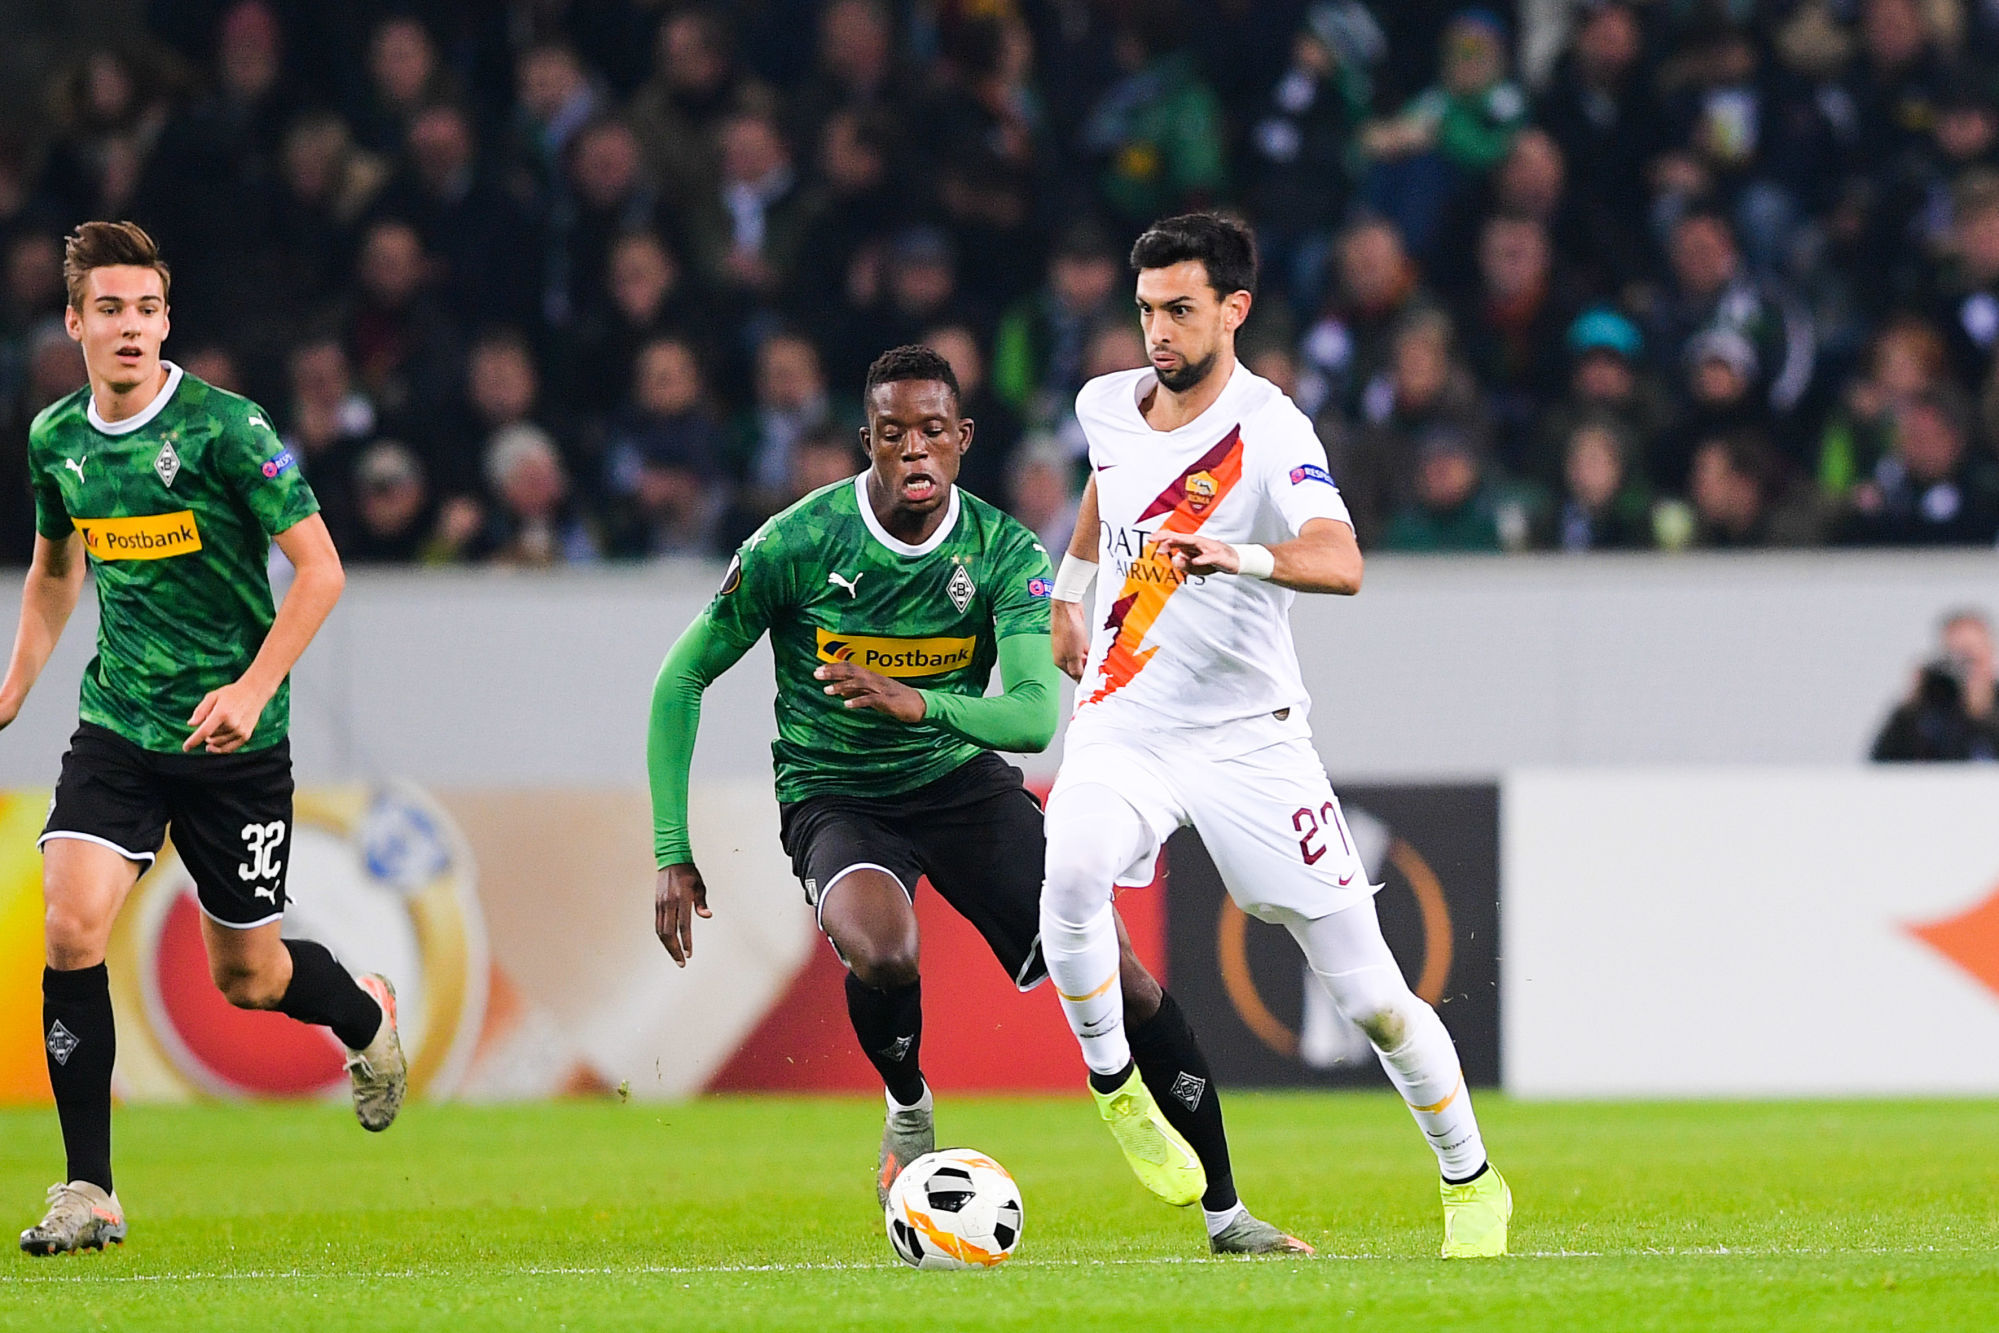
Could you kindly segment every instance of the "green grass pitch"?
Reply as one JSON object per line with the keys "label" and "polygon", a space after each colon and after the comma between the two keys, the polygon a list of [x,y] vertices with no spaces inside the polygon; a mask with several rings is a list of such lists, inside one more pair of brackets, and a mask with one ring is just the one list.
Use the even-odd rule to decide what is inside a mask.
{"label": "green grass pitch", "polygon": [[[1175,1212],[1142,1195],[1083,1099],[943,1099],[939,1140],[994,1153],[1023,1184],[1027,1225],[1017,1257],[999,1272],[918,1274],[889,1254],[870,1191],[880,1103],[861,1099],[717,1099],[672,1106],[587,1101],[512,1107],[411,1106],[388,1134],[369,1137],[337,1106],[121,1108],[116,1128],[120,1187],[133,1230],[122,1250],[53,1259],[0,1258],[0,1327],[147,1329],[1029,1329],[1381,1328],[1497,1330],[1999,1328],[1999,1105],[1975,1102],[1576,1105],[1480,1101],[1487,1137],[1517,1196],[1510,1260],[1451,1264],[1433,1258],[1441,1231],[1433,1161],[1392,1096],[1234,1093],[1228,1100],[1240,1184],[1251,1207],[1321,1247],[1310,1262],[1208,1259],[1197,1212]],[[0,1193],[11,1227],[30,1224],[61,1159],[53,1112],[0,1112]]]}

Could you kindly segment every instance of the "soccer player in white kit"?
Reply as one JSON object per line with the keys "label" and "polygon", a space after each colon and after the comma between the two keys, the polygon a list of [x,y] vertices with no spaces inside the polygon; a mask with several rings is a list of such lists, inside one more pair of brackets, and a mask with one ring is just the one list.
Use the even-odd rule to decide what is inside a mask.
{"label": "soccer player in white kit", "polygon": [[[1435,1011],[1410,990],[1380,931],[1370,883],[1312,740],[1288,614],[1295,592],[1356,594],[1363,564],[1348,514],[1311,423],[1284,393],[1237,362],[1233,341],[1252,304],[1257,258],[1248,228],[1232,218],[1202,212],[1156,222],[1130,254],[1150,366],[1093,379],[1076,399],[1092,471],[1071,545],[1055,584],[1054,653],[1080,686],[1059,775],[1048,802],[1041,938],[1049,970],[1088,1067],[1098,1106],[1142,1182],[1174,1204],[1199,1196],[1199,1163],[1164,1123],[1132,1062],[1123,1026],[1112,886],[1146,883],[1163,840],[1182,825],[1195,828],[1243,912],[1287,927],[1342,1013],[1366,1033],[1441,1163],[1445,1258],[1504,1255],[1512,1195],[1487,1159],[1453,1042]],[[1086,621],[1082,598],[1095,577],[1094,614]]]}

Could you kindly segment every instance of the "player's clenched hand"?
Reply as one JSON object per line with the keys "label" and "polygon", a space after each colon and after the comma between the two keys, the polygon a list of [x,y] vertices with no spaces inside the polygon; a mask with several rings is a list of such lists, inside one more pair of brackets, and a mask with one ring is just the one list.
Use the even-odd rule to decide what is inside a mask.
{"label": "player's clenched hand", "polygon": [[656,933],[676,964],[684,967],[692,952],[692,921],[695,916],[710,918],[712,914],[707,905],[707,889],[698,868],[690,862],[670,865],[659,870],[656,882]]}
{"label": "player's clenched hand", "polygon": [[200,749],[219,754],[233,752],[245,744],[254,731],[269,698],[253,686],[239,681],[212,691],[204,696],[187,721],[194,731],[183,745],[184,753]]}
{"label": "player's clenched hand", "polygon": [[1239,555],[1233,546],[1228,543],[1196,534],[1162,534],[1156,538],[1155,553],[1159,558],[1167,560],[1176,572],[1186,576],[1205,576],[1218,573],[1234,574],[1240,571]]}
{"label": "player's clenched hand", "polygon": [[927,713],[926,701],[920,692],[879,673],[847,663],[830,663],[816,668],[815,678],[825,683],[825,692],[843,700],[847,709],[870,709],[905,723],[921,722]]}
{"label": "player's clenched hand", "polygon": [[1057,601],[1052,604],[1051,618],[1052,649],[1056,666],[1073,680],[1080,681],[1088,657],[1090,638],[1082,602]]}

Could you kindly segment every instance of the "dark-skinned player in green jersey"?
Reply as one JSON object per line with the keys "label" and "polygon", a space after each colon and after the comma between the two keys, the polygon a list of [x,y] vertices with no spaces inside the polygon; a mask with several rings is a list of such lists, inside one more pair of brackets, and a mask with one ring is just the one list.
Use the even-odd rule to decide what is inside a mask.
{"label": "dark-skinned player in green jersey", "polygon": [[[127,1224],[111,1178],[111,1087],[116,1039],[104,957],[114,921],[139,875],[153,863],[168,831],[196,887],[212,979],[232,1004],[326,1026],[347,1050],[356,1114],[370,1131],[388,1127],[406,1087],[392,986],[377,974],[355,978],[319,943],[281,938],[294,792],[288,743],[288,675],[339,597],[345,576],[310,488],[257,404],[204,383],[159,356],[168,331],[168,271],[150,237],[132,223],[86,222],[66,241],[67,329],[83,350],[89,384],[47,407],[29,427],[29,461],[38,530],[15,644],[0,694],[0,727],[13,722],[79,600],[87,561],[95,571],[100,611],[98,654],[83,673],[79,717],[43,833],[46,960],[43,1023],[47,1063],[68,1159],[66,1179],[49,1189],[45,1218],[21,1234],[22,1250],[44,1256],[123,1242]],[[266,560],[273,539],[297,571],[281,609],[274,607]]]}
{"label": "dark-skinned player in green jersey", "polygon": [[[862,443],[871,464],[860,476],[816,491],[766,523],[739,550],[717,595],[669,651],[654,691],[648,747],[657,858],[656,932],[675,962],[685,967],[693,952],[693,918],[712,915],[687,832],[687,786],[703,690],[768,632],[775,662],[778,737],[773,746],[783,843],[820,926],[846,967],[847,1010],[860,1046],[884,1080],[888,1105],[875,1186],[881,1202],[902,1167],[935,1147],[933,1098],[920,1069],[921,1005],[915,887],[922,876],[982,934],[1016,987],[1028,991],[1047,977],[1037,938],[1044,841],[1040,806],[996,751],[1042,751],[1058,727],[1059,684],[1050,649],[1049,556],[1022,524],[954,485],[973,435],[950,364],[930,349],[901,346],[880,356],[867,375]],[[1124,942],[1120,979],[1138,1074],[1122,1106],[1163,1152],[1200,1162],[1187,1203],[1201,1202],[1216,1253],[1310,1253],[1310,1247],[1251,1215],[1235,1194],[1220,1104],[1207,1063],[1182,1013]],[[985,694],[995,664],[1005,692]]]}

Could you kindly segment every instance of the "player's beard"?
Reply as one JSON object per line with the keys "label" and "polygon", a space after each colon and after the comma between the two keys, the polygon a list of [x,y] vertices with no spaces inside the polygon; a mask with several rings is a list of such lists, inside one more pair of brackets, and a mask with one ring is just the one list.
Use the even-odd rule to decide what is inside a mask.
{"label": "player's beard", "polygon": [[1183,394],[1200,385],[1213,371],[1217,362],[1219,354],[1216,350],[1200,361],[1185,361],[1178,369],[1169,372],[1155,368],[1155,374],[1162,385],[1174,394]]}

